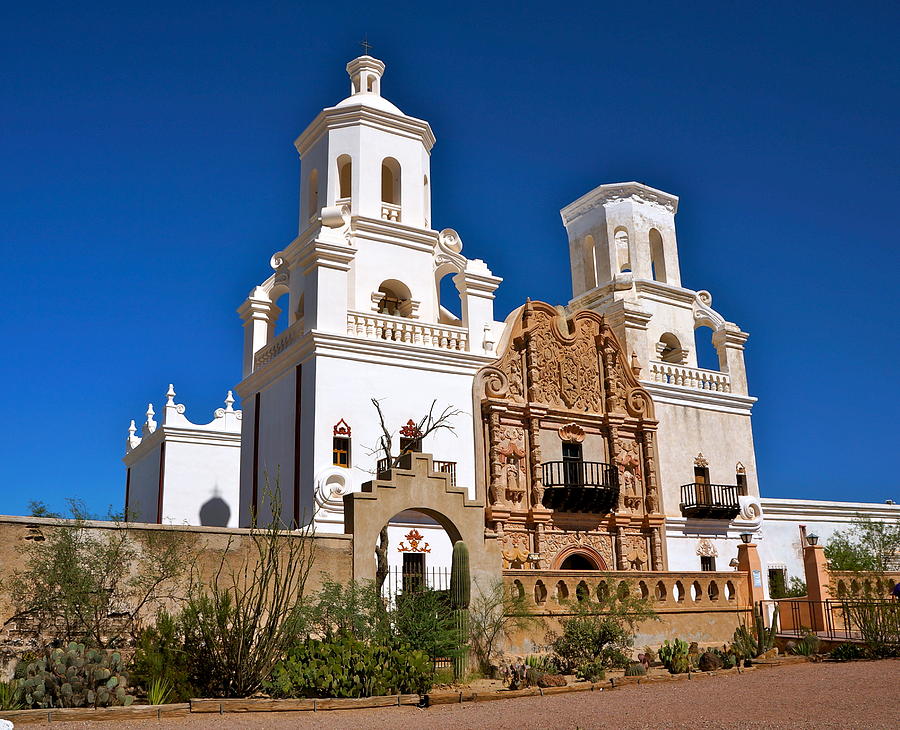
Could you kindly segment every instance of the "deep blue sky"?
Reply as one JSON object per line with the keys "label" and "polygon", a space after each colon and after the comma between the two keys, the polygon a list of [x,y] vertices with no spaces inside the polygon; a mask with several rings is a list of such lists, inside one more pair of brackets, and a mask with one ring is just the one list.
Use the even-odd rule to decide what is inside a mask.
{"label": "deep blue sky", "polygon": [[319,110],[347,95],[345,67],[365,33],[387,66],[383,93],[407,113],[430,120],[438,140],[432,162],[434,225],[458,229],[470,257],[483,257],[504,281],[495,305],[500,319],[527,296],[564,304],[571,292],[561,207],[603,182],[638,180],[681,196],[677,225],[684,285],[712,291],[716,309],[751,333],[747,354],[761,489],[766,496],[867,500],[900,499],[895,466],[900,338],[895,330],[900,186],[900,4],[883,3],[577,3],[364,3],[3,3],[0,15],[0,289],[4,294],[0,372],[0,513],[21,513],[32,498],[60,507],[67,496],[84,498],[97,511],[122,504],[125,474],[121,459],[129,418],[141,423],[148,399],[159,405],[170,381],[193,421],[205,421],[240,377],[242,331],[235,310],[251,287],[269,274],[268,257],[296,235],[299,164],[292,142]]}

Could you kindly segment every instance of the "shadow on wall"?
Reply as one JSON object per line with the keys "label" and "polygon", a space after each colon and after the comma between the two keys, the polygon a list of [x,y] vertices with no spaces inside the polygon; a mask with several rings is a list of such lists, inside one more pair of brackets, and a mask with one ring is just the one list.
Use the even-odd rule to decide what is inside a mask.
{"label": "shadow on wall", "polygon": [[228,526],[231,512],[230,507],[221,497],[216,496],[209,499],[200,509],[199,514],[201,526],[215,526],[224,527]]}

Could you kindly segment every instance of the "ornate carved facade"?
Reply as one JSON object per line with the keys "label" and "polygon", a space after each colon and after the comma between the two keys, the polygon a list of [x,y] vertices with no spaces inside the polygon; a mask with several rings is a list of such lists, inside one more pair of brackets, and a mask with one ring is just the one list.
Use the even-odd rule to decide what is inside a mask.
{"label": "ornate carved facade", "polygon": [[636,381],[636,361],[627,355],[601,315],[582,310],[569,317],[547,303],[528,301],[517,313],[508,338],[501,346],[502,357],[478,373],[474,388],[475,405],[482,419],[478,469],[487,487],[486,526],[498,535],[504,568],[553,569],[590,565],[601,570],[665,570],[666,561],[661,531],[663,520],[654,437],[657,425],[650,396]]}

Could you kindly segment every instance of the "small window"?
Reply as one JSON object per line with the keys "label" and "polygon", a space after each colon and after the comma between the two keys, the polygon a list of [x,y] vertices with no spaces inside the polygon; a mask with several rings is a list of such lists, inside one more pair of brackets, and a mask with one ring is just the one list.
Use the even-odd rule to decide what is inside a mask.
{"label": "small window", "polygon": [[748,492],[747,478],[745,473],[737,473],[736,476],[737,491],[739,496],[747,496]]}
{"label": "small window", "polygon": [[715,571],[716,567],[715,556],[700,556],[701,570],[704,571]]}
{"label": "small window", "polygon": [[770,568],[768,571],[769,593],[771,599],[782,598],[786,596],[787,588],[786,568]]}
{"label": "small window", "polygon": [[351,449],[351,428],[343,418],[333,428],[333,465],[348,468],[350,467]]}
{"label": "small window", "polygon": [[350,439],[346,437],[335,436],[333,439],[333,465],[342,467],[349,468],[350,464]]}
{"label": "small window", "polygon": [[416,553],[404,552],[403,557],[402,576],[403,592],[416,592],[421,590],[425,587],[426,565],[425,563],[426,557],[424,553]]}

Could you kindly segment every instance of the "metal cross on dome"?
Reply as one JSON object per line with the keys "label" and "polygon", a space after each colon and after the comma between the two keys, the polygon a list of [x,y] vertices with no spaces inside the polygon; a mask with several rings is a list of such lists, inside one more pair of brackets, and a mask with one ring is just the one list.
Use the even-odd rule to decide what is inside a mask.
{"label": "metal cross on dome", "polygon": [[367,34],[364,39],[360,44],[364,51],[364,55],[370,55],[369,50],[374,46],[367,41]]}

